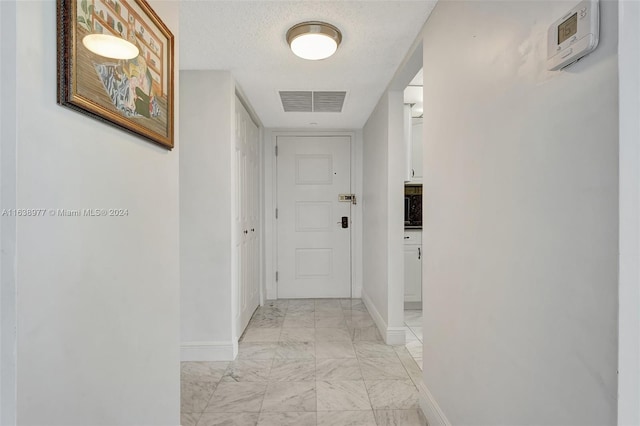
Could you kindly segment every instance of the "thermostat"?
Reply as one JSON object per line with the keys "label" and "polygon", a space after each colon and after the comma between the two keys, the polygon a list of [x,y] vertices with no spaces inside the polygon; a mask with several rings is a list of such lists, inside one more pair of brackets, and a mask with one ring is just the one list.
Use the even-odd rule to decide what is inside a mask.
{"label": "thermostat", "polygon": [[584,0],[552,24],[548,31],[548,51],[547,66],[549,70],[559,70],[569,65],[596,49],[599,41],[599,0]]}

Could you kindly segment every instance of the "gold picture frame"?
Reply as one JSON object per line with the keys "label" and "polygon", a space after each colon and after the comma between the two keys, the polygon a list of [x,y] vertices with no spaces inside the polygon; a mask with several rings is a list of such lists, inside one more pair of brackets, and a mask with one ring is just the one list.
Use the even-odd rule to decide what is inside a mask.
{"label": "gold picture frame", "polygon": [[[174,36],[145,0],[57,0],[58,104],[65,106],[142,137],[170,150],[174,147]],[[81,42],[87,34],[108,34],[128,40],[137,46],[140,52],[138,57],[128,60],[109,59],[89,51]]]}

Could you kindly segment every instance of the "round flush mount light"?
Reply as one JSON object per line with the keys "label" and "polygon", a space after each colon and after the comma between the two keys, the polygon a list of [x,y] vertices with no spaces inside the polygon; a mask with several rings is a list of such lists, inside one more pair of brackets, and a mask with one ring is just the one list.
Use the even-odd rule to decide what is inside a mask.
{"label": "round flush mount light", "polygon": [[83,38],[82,42],[86,48],[92,52],[107,58],[116,59],[124,59],[122,60],[133,59],[139,55],[139,49],[132,43],[119,37],[105,34],[89,34]]}
{"label": "round flush mount light", "polygon": [[330,24],[317,21],[310,21],[297,24],[289,29],[286,36],[288,44],[294,54],[304,59],[311,60],[319,60],[327,58],[333,55],[342,41],[342,35],[338,28]]}

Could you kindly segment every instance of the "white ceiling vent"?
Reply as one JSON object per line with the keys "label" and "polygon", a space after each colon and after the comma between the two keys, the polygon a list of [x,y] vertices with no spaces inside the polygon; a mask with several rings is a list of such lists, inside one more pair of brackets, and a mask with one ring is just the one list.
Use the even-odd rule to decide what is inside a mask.
{"label": "white ceiling vent", "polygon": [[312,112],[312,91],[281,91],[279,92],[283,107],[285,112]]}
{"label": "white ceiling vent", "polygon": [[342,112],[343,107],[346,95],[346,91],[318,91],[314,92],[308,91],[281,91],[279,92],[283,108],[285,112]]}
{"label": "white ceiling vent", "polygon": [[341,112],[342,110],[346,94],[346,92],[342,91],[319,91],[317,92],[313,92],[313,104],[314,112]]}

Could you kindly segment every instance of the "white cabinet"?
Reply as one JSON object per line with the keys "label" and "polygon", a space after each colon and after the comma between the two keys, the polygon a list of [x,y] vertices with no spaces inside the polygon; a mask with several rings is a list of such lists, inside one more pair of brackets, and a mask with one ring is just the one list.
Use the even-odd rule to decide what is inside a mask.
{"label": "white cabinet", "polygon": [[406,230],[404,234],[404,262],[405,280],[404,302],[420,302],[422,298],[422,247],[421,242],[422,230]]}
{"label": "white cabinet", "polygon": [[423,183],[423,178],[422,154],[423,152],[423,118],[410,118],[411,110],[409,106],[405,104],[404,119],[405,157],[406,169],[405,182],[416,183]]}
{"label": "white cabinet", "polygon": [[422,119],[416,119],[412,119],[411,144],[411,182],[419,183],[423,183],[423,161],[422,157],[423,151],[423,126]]}
{"label": "white cabinet", "polygon": [[403,120],[403,135],[404,139],[405,159],[405,171],[404,182],[411,182],[412,170],[412,142],[412,126],[411,107],[408,103],[404,105]]}

